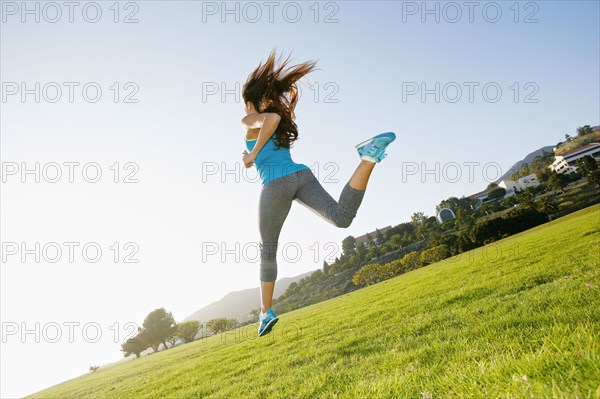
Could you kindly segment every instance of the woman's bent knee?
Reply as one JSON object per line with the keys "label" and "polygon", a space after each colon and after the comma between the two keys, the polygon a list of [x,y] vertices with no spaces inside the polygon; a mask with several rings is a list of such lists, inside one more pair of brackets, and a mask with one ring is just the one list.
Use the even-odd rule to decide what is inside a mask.
{"label": "woman's bent knee", "polygon": [[350,212],[338,205],[337,205],[335,210],[332,215],[332,218],[336,226],[342,228],[346,228],[350,226],[356,215]]}
{"label": "woman's bent knee", "polygon": [[260,280],[264,282],[271,282],[276,281],[277,275],[277,266],[275,265],[261,265],[260,272]]}
{"label": "woman's bent knee", "polygon": [[352,224],[353,218],[342,218],[336,220],[336,226],[340,228],[347,228]]}

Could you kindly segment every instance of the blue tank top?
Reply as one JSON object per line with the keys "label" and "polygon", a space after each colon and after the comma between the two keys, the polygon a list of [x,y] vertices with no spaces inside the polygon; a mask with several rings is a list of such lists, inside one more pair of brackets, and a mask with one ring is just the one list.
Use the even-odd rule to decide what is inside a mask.
{"label": "blue tank top", "polygon": [[[274,133],[261,149],[257,155],[254,163],[262,180],[263,186],[276,179],[304,169],[310,169],[307,165],[295,163],[292,159],[289,148],[282,147],[278,147],[275,143],[276,134]],[[256,144],[257,139],[251,140],[245,139],[247,149],[250,153]]]}

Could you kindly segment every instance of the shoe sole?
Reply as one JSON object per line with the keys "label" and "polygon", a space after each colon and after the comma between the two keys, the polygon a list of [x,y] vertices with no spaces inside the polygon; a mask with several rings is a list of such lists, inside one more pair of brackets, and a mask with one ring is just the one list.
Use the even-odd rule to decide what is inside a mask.
{"label": "shoe sole", "polygon": [[356,145],[355,146],[357,149],[366,145],[370,143],[379,138],[384,137],[390,137],[390,133],[393,134],[392,139],[390,142],[390,143],[395,140],[395,134],[392,132],[387,132],[378,135],[367,140]]}
{"label": "shoe sole", "polygon": [[259,337],[263,336],[270,332],[273,326],[277,323],[278,319],[278,317],[276,317],[271,320],[270,320],[265,328],[262,333],[259,333]]}

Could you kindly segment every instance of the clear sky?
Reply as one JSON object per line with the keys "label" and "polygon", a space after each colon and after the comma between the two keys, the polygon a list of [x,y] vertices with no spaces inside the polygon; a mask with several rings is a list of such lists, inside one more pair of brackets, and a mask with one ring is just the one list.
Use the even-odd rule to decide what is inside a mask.
{"label": "clear sky", "polygon": [[[131,335],[131,322],[140,325],[148,312],[163,306],[179,320],[231,291],[258,286],[258,200],[261,187],[254,170],[242,168],[243,138],[241,88],[249,73],[275,48],[296,62],[317,60],[319,69],[301,83],[302,95],[296,111],[300,138],[292,149],[293,160],[308,165],[336,200],[359,161],[354,145],[378,133],[394,130],[399,138],[389,146],[388,157],[376,166],[358,215],[349,229],[337,228],[295,203],[280,235],[279,278],[314,270],[340,253],[340,242],[348,235],[358,236],[375,229],[408,221],[414,211],[434,215],[436,204],[446,197],[468,195],[481,190],[529,152],[558,142],[583,124],[599,125],[599,5],[598,1],[484,2],[372,2],[350,1],[257,3],[177,1],[81,2],[69,9],[63,2],[1,2],[1,155],[2,161],[1,222],[2,248],[1,285],[2,347],[0,397],[21,396],[87,372],[89,366],[119,360],[119,344]],[[35,182],[37,165],[41,181]]]}

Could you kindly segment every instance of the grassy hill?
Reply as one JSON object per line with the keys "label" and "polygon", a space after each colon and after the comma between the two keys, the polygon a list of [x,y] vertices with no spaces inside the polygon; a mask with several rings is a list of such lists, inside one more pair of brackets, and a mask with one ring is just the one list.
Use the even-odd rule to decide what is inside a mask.
{"label": "grassy hill", "polygon": [[600,398],[600,205],[596,205],[492,244],[327,301],[284,314],[272,333],[260,339],[256,338],[256,323],[221,336],[216,336],[128,362],[113,365],[60,384],[31,396],[41,398],[257,398],[270,397],[293,398],[501,398]]}
{"label": "grassy hill", "polygon": [[586,145],[593,142],[600,142],[600,131],[597,131],[590,134],[584,136],[572,138],[574,139],[569,142],[567,142],[560,146],[555,153],[557,155],[561,155],[567,152]]}

